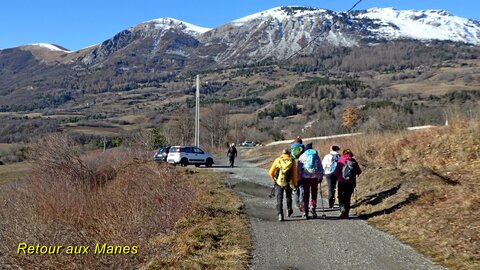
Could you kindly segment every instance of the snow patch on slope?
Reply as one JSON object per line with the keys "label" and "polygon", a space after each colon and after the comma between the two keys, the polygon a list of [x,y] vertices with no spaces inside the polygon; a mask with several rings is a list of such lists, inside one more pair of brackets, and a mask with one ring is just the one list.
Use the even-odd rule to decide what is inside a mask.
{"label": "snow patch on slope", "polygon": [[55,51],[70,52],[72,51],[65,50],[60,48],[55,45],[47,43],[35,43],[33,44],[28,44],[31,46],[37,46],[49,49],[50,50]]}
{"label": "snow patch on slope", "polygon": [[211,30],[211,28],[207,28],[198,26],[172,18],[158,18],[160,19],[156,19],[146,22],[149,23],[155,23],[155,27],[158,29],[163,29],[167,30],[176,28],[181,27],[179,28],[187,33],[194,35],[198,35],[207,32]]}
{"label": "snow patch on slope", "polygon": [[267,10],[250,15],[243,17],[232,22],[236,25],[241,25],[250,21],[260,19],[268,19],[273,18],[280,22],[291,17],[298,17],[309,16],[307,15],[313,16],[321,12],[327,11],[323,9],[309,8],[294,6],[287,6],[285,7],[277,7]]}
{"label": "snow patch on slope", "polygon": [[480,45],[480,26],[472,20],[451,15],[448,12],[440,10],[428,10],[424,11],[410,10],[397,10],[393,8],[373,8],[360,13],[356,18],[366,18],[374,20],[380,23],[381,27],[377,29],[368,29],[372,32],[380,35],[388,39],[409,38],[421,40],[447,40],[463,42]]}

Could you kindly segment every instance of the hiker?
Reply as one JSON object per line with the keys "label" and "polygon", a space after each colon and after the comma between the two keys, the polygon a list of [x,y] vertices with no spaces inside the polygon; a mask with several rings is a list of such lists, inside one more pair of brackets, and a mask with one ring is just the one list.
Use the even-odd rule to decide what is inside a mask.
{"label": "hiker", "polygon": [[336,145],[332,145],[329,154],[325,155],[322,161],[322,165],[324,169],[325,178],[328,186],[328,198],[329,208],[333,208],[335,200],[335,192],[337,183],[337,179],[334,173],[337,165],[337,163],[340,158],[339,152],[340,148]]}
{"label": "hiker", "polygon": [[335,174],[338,180],[338,197],[341,214],[339,219],[344,219],[348,218],[350,207],[351,196],[356,186],[356,177],[362,173],[358,163],[353,157],[354,156],[351,150],[345,149],[343,152],[343,154],[338,162],[336,167]]}
{"label": "hiker", "polygon": [[[303,188],[303,204],[305,207],[303,216],[307,219],[309,219],[309,211],[308,207],[310,204],[310,211],[313,218],[317,217],[316,209],[318,188],[318,183],[322,180],[323,174],[323,169],[320,158],[317,151],[312,148],[312,142],[306,145],[304,153],[300,157],[298,161],[298,179],[302,182]],[[310,192],[311,194],[311,201],[310,198]]]}
{"label": "hiker", "polygon": [[275,184],[276,204],[277,213],[279,222],[284,220],[283,203],[284,191],[286,196],[287,211],[287,215],[289,218],[293,214],[292,201],[292,191],[297,185],[298,180],[297,175],[297,170],[295,162],[290,155],[290,151],[288,148],[283,150],[283,154],[274,161],[269,171],[269,174]]}
{"label": "hiker", "polygon": [[235,145],[235,143],[231,143],[231,144],[228,150],[227,155],[229,158],[230,163],[230,167],[232,168],[234,167],[234,163],[235,159],[237,156],[237,151]]}
{"label": "hiker", "polygon": [[[299,157],[300,157],[304,150],[304,146],[302,140],[298,135],[297,137],[291,145],[290,148],[290,152],[292,157],[295,161],[296,164],[297,162]],[[295,197],[295,201],[296,205],[301,212],[305,211],[304,210],[303,203],[303,187],[300,181],[297,188],[294,191]]]}

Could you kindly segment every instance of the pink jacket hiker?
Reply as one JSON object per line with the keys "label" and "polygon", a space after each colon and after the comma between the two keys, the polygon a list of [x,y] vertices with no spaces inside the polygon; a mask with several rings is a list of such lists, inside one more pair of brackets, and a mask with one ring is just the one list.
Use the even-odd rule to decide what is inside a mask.
{"label": "pink jacket hiker", "polygon": [[353,180],[354,184],[356,182],[356,175],[359,175],[362,173],[357,161],[354,158],[347,154],[345,154],[341,156],[337,164],[337,166],[335,172],[335,176],[337,177],[338,181],[339,182],[343,183],[344,182],[348,182],[343,178],[342,171],[342,170],[345,165],[347,160],[353,160],[356,162],[357,166],[356,170],[357,174],[356,174]]}

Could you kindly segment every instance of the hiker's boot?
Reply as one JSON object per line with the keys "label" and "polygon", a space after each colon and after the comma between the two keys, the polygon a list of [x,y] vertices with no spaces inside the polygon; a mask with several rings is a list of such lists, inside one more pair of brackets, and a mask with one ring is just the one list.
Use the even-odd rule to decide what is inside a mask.
{"label": "hiker's boot", "polygon": [[329,199],[329,208],[333,208],[334,206],[334,199],[332,198],[333,199]]}
{"label": "hiker's boot", "polygon": [[311,210],[312,218],[316,219],[317,218],[317,214],[315,208],[312,208]]}
{"label": "hiker's boot", "polygon": [[282,214],[278,214],[278,221],[281,221],[279,222],[284,221],[283,215]]}
{"label": "hiker's boot", "polygon": [[287,217],[291,217],[293,213],[293,210],[288,210],[287,215]]}
{"label": "hiker's boot", "polygon": [[308,211],[307,211],[303,213],[303,218],[307,220],[309,219]]}
{"label": "hiker's boot", "polygon": [[340,216],[338,217],[341,219],[346,219],[347,217],[347,216],[346,212],[341,212]]}

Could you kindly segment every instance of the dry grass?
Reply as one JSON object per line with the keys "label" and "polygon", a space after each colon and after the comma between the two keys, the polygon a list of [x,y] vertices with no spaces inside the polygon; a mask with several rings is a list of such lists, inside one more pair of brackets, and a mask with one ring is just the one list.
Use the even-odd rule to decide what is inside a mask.
{"label": "dry grass", "polygon": [[29,173],[31,168],[31,163],[27,162],[19,162],[21,163],[17,163],[6,165],[4,165],[0,166],[0,184],[3,184],[8,182],[17,180],[25,178]]}
{"label": "dry grass", "polygon": [[4,143],[0,143],[0,151],[6,151],[10,149],[12,145],[13,144]]}
{"label": "dry grass", "polygon": [[[318,149],[322,156],[328,152],[329,145],[336,143],[342,147],[352,149],[365,172],[358,180],[358,212],[365,218],[369,218],[370,223],[396,236],[401,240],[414,246],[440,263],[453,269],[480,269],[480,217],[480,185],[479,181],[480,161],[480,125],[476,122],[470,123],[461,119],[456,119],[455,126],[412,132],[377,134],[332,140],[314,142],[314,148]],[[265,147],[248,150],[246,156],[267,158],[271,160],[279,154],[283,146]]]}
{"label": "dry grass", "polygon": [[80,132],[85,134],[98,135],[117,135],[123,131],[124,131],[122,127],[100,127],[80,126],[66,126],[65,129],[68,130],[72,130],[76,132]]}
{"label": "dry grass", "polygon": [[170,235],[163,235],[156,237],[153,241],[166,247],[166,252],[149,263],[147,269],[246,269],[249,257],[250,241],[247,217],[242,210],[243,204],[238,196],[223,184],[223,176],[204,170],[189,171],[185,173],[190,173],[189,178],[193,179],[200,191],[194,213],[180,220],[176,226],[177,233]]}

